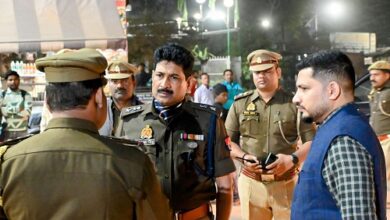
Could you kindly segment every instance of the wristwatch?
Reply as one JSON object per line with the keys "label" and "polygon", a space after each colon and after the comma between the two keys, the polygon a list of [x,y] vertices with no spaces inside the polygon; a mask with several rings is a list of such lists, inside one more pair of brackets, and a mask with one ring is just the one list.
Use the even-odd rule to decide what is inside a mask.
{"label": "wristwatch", "polygon": [[295,167],[297,164],[298,166],[299,160],[298,156],[294,153],[291,154],[292,158],[292,161]]}

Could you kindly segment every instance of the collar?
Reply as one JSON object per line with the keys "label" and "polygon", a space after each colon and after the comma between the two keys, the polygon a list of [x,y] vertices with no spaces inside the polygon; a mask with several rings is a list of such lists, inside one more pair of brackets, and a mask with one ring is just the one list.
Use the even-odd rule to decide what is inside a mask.
{"label": "collar", "polygon": [[79,130],[83,130],[94,133],[98,133],[98,130],[95,124],[92,122],[88,120],[75,118],[52,118],[49,122],[47,127],[45,130],[60,128],[70,128]]}
{"label": "collar", "polygon": [[323,122],[318,124],[318,128],[322,127],[325,124],[334,116],[343,108],[349,105],[353,105],[353,102],[352,102],[345,104],[335,109],[325,118]]}
{"label": "collar", "polygon": [[[276,91],[275,93],[268,103],[269,103],[273,100],[278,100],[283,98],[285,94],[285,91],[281,88],[279,87]],[[255,99],[261,98],[259,99],[263,100],[258,91],[257,90],[256,88],[253,93],[250,97],[250,101],[253,102],[257,100]]]}

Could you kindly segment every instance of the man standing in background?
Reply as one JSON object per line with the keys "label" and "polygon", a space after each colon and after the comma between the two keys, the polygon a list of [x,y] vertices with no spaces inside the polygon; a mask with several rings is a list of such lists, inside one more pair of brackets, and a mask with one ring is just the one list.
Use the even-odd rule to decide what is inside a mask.
{"label": "man standing in background", "polygon": [[226,87],[228,91],[228,99],[226,103],[224,104],[224,108],[227,110],[229,110],[234,101],[234,97],[239,94],[243,92],[243,88],[236,82],[234,82],[234,75],[233,70],[229,69],[225,69],[223,73],[223,76],[225,80],[222,84],[224,84]]}
{"label": "man standing in background", "polygon": [[[314,129],[312,125],[303,123],[300,118],[296,107],[292,102],[292,94],[285,91],[280,87],[280,80],[282,76],[282,71],[278,62],[283,58],[280,54],[266,50],[255,50],[248,55],[249,70],[252,72],[253,80],[256,89],[238,95],[229,111],[225,124],[227,132],[233,141],[231,153],[232,157],[238,157],[244,161],[240,176],[238,180],[238,185],[241,207],[242,220],[261,219],[265,220],[290,218],[290,208],[293,190],[295,185],[299,163],[303,162],[311,145],[311,140],[314,135]],[[300,138],[303,144],[297,148],[297,143]],[[266,159],[273,156],[273,160]],[[259,161],[266,161],[260,165]]]}
{"label": "man standing in background", "polygon": [[12,139],[23,136],[27,135],[28,125],[28,121],[31,114],[32,108],[32,98],[30,94],[24,90],[19,89],[20,81],[20,77],[18,73],[14,71],[10,70],[5,75],[6,84],[8,88],[1,93],[0,101],[1,105],[1,112],[4,118],[4,126],[2,126],[4,129],[4,133],[3,140]]}
{"label": "man standing in background", "polygon": [[211,90],[209,84],[209,75],[206,73],[202,73],[200,77],[201,79],[201,84],[196,90],[194,96],[194,102],[199,103],[211,105],[215,104],[214,103],[214,98]]}
{"label": "man standing in background", "polygon": [[136,86],[139,87],[146,87],[151,77],[151,75],[147,73],[146,74],[145,68],[145,64],[143,63],[139,63],[137,66],[138,72],[135,76]]}
{"label": "man standing in background", "polygon": [[388,183],[390,183],[390,63],[386,61],[377,61],[371,65],[368,69],[370,74],[370,79],[373,89],[369,96],[370,104],[370,123],[378,137],[384,153],[386,164],[386,175]]}
{"label": "man standing in background", "polygon": [[99,132],[101,135],[112,136],[114,135],[120,119],[120,114],[122,109],[128,107],[143,104],[134,93],[136,83],[134,75],[137,70],[134,66],[126,62],[114,61],[108,67],[107,73],[105,77],[108,81],[108,86],[111,97],[107,97],[107,117],[104,125],[100,128]]}

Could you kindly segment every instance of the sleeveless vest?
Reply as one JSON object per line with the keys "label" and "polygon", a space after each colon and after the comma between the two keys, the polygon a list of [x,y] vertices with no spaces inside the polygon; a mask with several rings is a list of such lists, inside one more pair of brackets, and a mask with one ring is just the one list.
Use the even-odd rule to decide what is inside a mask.
{"label": "sleeveless vest", "polygon": [[374,132],[364,117],[357,110],[355,104],[348,104],[340,109],[333,117],[318,129],[311,146],[312,146],[302,169],[299,175],[299,179],[294,192],[291,216],[291,220],[330,219],[334,220],[341,219],[341,213],[328,189],[322,176],[322,169],[325,157],[332,141],[339,136],[349,136],[358,141],[369,153],[373,159],[376,203],[376,212],[379,219],[386,219],[386,192],[387,194],[386,183],[385,166],[383,152]]}

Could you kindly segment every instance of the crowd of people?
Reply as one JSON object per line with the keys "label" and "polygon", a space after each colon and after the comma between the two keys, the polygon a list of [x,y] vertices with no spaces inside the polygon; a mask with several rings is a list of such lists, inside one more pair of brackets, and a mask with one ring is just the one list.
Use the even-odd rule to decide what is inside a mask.
{"label": "crowd of people", "polygon": [[[371,114],[369,123],[354,103],[355,72],[351,61],[344,53],[337,51],[321,51],[308,56],[297,64],[296,92],[286,91],[281,87],[282,70],[280,64],[282,57],[279,53],[262,49],[251,52],[247,58],[255,89],[246,91],[234,80],[234,71],[229,69],[223,71],[221,82],[211,86],[208,73],[201,73],[199,86],[193,68],[194,58],[190,51],[177,44],[165,44],[154,51],[154,69],[152,74],[146,74],[144,63],[137,66],[124,62],[107,63],[103,55],[92,49],[73,50],[36,60],[36,67],[45,74],[47,82],[45,102],[50,118],[41,134],[4,142],[1,148],[1,173],[0,177],[1,217],[13,219],[173,219],[184,220],[229,219],[234,199],[240,201],[242,219],[386,219],[386,183],[390,176],[390,63],[383,61],[374,62],[369,68],[373,89],[370,94]],[[31,96],[19,88],[19,75],[10,71],[6,76],[8,89],[1,94],[3,121],[7,122],[5,140],[20,136],[31,111]],[[135,86],[147,86],[149,81],[154,99],[149,103],[143,103],[136,97]],[[104,90],[106,83],[110,96],[106,97]],[[211,201],[215,201],[215,213],[211,207]],[[241,164],[236,167],[234,160]]]}

